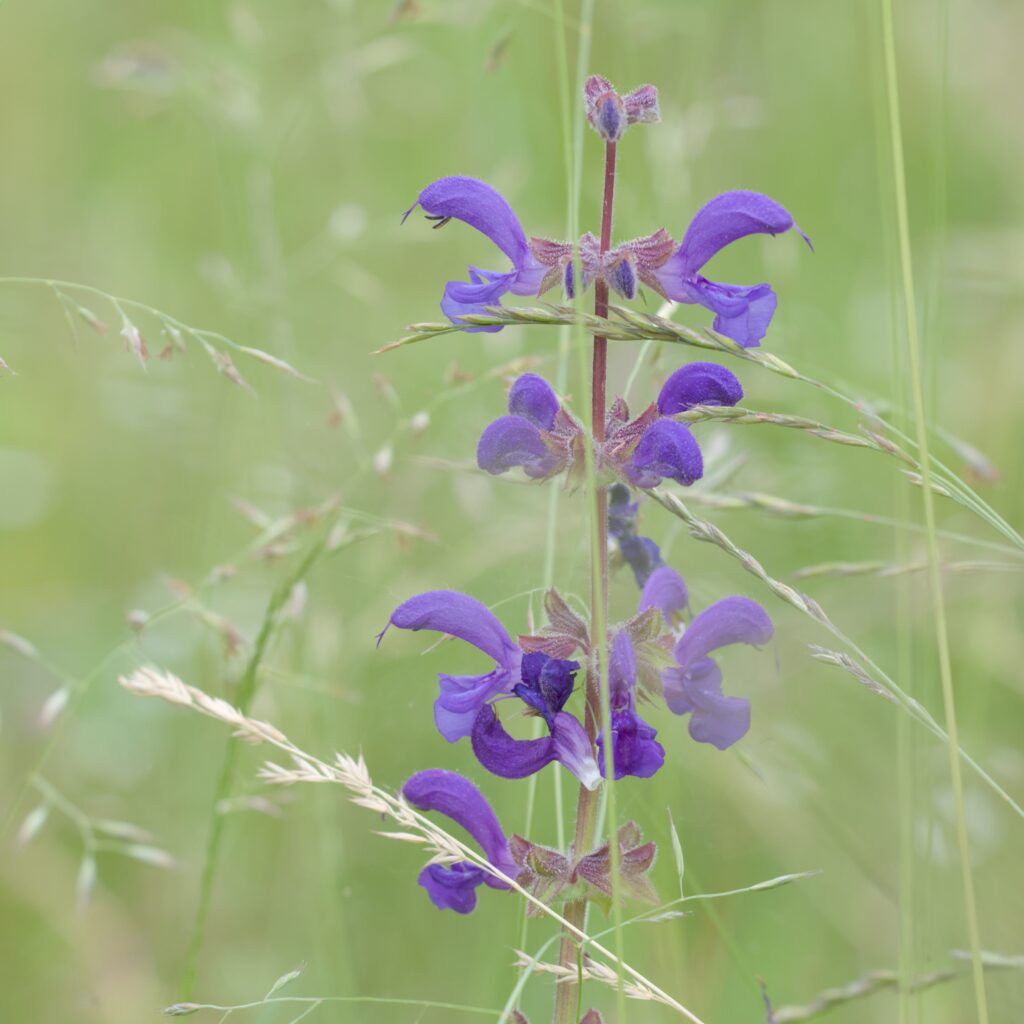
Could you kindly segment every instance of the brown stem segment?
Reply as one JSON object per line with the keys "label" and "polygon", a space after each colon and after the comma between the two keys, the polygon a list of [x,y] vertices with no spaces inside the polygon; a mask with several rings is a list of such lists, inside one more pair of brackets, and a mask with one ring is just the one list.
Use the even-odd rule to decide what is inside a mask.
{"label": "brown stem segment", "polygon": [[[592,565],[592,595],[591,646],[586,682],[585,728],[592,741],[596,741],[601,727],[600,671],[596,655],[601,646],[598,632],[607,630],[608,596],[608,496],[606,487],[599,487],[595,496],[597,563]],[[594,340],[591,391],[592,401],[592,429],[595,447],[605,440],[607,363],[607,337],[595,336]],[[579,789],[573,850],[578,857],[593,847],[596,823],[597,794],[581,785]],[[610,250],[616,170],[617,143],[608,140],[605,150],[605,165],[600,244],[601,254]],[[576,1024],[580,992],[576,982],[564,982],[557,985],[553,1019],[553,1024]],[[571,933],[563,931],[559,960],[561,965],[573,968],[577,959],[577,941]],[[595,284],[595,315],[605,318],[608,313],[608,285],[600,277]],[[586,899],[566,904],[564,915],[575,927],[582,928],[585,920]]]}

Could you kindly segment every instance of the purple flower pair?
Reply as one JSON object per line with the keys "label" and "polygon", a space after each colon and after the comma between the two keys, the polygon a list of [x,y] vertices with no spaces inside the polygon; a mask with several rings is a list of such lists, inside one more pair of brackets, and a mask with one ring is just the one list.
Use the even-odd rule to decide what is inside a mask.
{"label": "purple flower pair", "polygon": [[[715,254],[736,240],[756,233],[776,235],[796,227],[789,212],[777,202],[758,192],[739,190],[718,195],[697,212],[678,247],[665,229],[602,253],[593,235],[580,240],[579,255],[584,289],[597,279],[628,299],[633,299],[640,281],[667,299],[704,306],[715,314],[712,328],[744,347],[757,347],[765,334],[778,302],[770,284],[744,286],[711,281],[699,273]],[[485,234],[510,260],[512,269],[502,272],[469,267],[469,282],[449,281],[440,304],[443,311],[456,325],[464,315],[486,313],[486,307],[498,305],[505,294],[538,295],[559,283],[568,296],[574,295],[573,244],[527,237],[511,206],[494,188],[478,179],[452,175],[426,186],[403,217],[403,222],[418,205],[437,228],[456,218]],[[616,107],[609,99],[595,99],[595,117],[614,120]],[[466,327],[468,331],[496,332],[501,326]],[[638,105],[636,120],[644,120],[643,111]]]}
{"label": "purple flower pair", "polygon": [[[672,417],[697,405],[733,406],[743,398],[741,383],[731,371],[714,363],[693,362],[675,371],[662,386],[657,402],[632,421],[625,403],[619,398],[608,412],[604,440],[594,451],[598,472],[612,471],[637,487],[654,487],[666,478],[688,486],[704,474],[701,449],[687,426]],[[567,470],[571,476],[582,469],[584,436],[581,426],[561,405],[550,385],[537,374],[526,374],[515,380],[508,397],[509,414],[492,422],[481,436],[476,453],[479,467],[495,476],[518,466],[533,479],[545,479]]]}
{"label": "purple flower pair", "polygon": [[[469,735],[476,758],[489,772],[505,778],[525,778],[557,760],[591,790],[601,782],[591,743],[581,723],[563,709],[574,688],[575,674],[581,668],[578,662],[554,658],[543,652],[527,652],[514,642],[494,614],[476,599],[456,591],[431,591],[409,599],[394,610],[389,623],[401,629],[437,631],[462,639],[491,657],[496,665],[490,672],[465,677],[439,673],[440,692],[433,709],[437,729],[450,743]],[[508,734],[495,710],[496,701],[517,698],[547,723],[548,736],[519,741]]]}

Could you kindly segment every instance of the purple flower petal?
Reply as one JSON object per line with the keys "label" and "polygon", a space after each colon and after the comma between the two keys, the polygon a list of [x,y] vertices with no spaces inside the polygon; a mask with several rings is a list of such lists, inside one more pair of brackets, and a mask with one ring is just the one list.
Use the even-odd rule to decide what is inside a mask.
{"label": "purple flower petal", "polygon": [[661,419],[654,422],[645,432],[635,450],[628,466],[628,472],[633,482],[640,487],[655,486],[663,478],[670,478],[684,485],[692,484],[703,475],[703,463],[700,448],[689,430],[684,424],[668,419]]}
{"label": "purple flower petal", "polygon": [[731,338],[744,348],[759,346],[761,340],[765,335],[777,305],[777,297],[769,285],[763,284],[748,287],[707,281],[702,278],[692,287],[697,302],[716,313],[712,326],[714,330]]}
{"label": "purple flower petal", "polygon": [[424,629],[448,634],[468,642],[493,658],[497,664],[494,670],[485,674],[462,676],[439,674],[440,692],[434,707],[434,718],[439,731],[450,743],[470,734],[479,706],[501,692],[510,692],[510,684],[518,678],[522,653],[491,611],[474,598],[458,592],[441,590],[418,595],[399,605],[388,624],[415,631]]}
{"label": "purple flower petal", "polygon": [[757,602],[743,596],[733,596],[721,600],[705,609],[695,617],[675,646],[674,656],[681,669],[688,673],[698,660],[704,658],[712,651],[724,646],[739,643],[758,645],[767,643],[773,637],[773,625],[768,615]]}
{"label": "purple flower petal", "polygon": [[659,411],[663,416],[673,415],[687,410],[698,404],[717,406],[735,406],[743,397],[743,389],[737,377],[731,371],[717,364],[705,362],[693,362],[678,369],[666,381],[659,394],[657,402]]}
{"label": "purple flower petal", "polygon": [[697,661],[688,673],[679,668],[666,670],[662,676],[666,703],[675,714],[692,713],[688,732],[695,741],[709,743],[723,751],[740,739],[749,731],[751,716],[750,702],[746,699],[722,695],[721,687],[721,670],[711,658],[702,658]]}
{"label": "purple flower petal", "polygon": [[618,542],[620,551],[624,559],[633,571],[637,585],[643,587],[651,576],[652,571],[663,564],[658,545],[649,538],[633,535],[628,535],[620,538]]}
{"label": "purple flower petal", "polygon": [[[661,744],[655,740],[656,730],[641,719],[633,708],[612,711],[612,723],[614,774],[616,780],[629,776],[648,778],[654,775],[664,764],[665,752]],[[603,776],[607,773],[604,755],[604,734],[598,738],[600,772]]]}
{"label": "purple flower petal", "polygon": [[449,590],[436,590],[417,595],[398,606],[392,614],[389,625],[413,631],[426,630],[444,633],[469,643],[489,655],[504,669],[518,668],[519,649],[492,611],[476,599],[463,593]]}
{"label": "purple flower petal", "polygon": [[[499,305],[501,297],[510,290],[515,274],[480,270],[469,267],[471,282],[450,281],[446,286],[441,303],[441,308],[445,315],[455,324],[461,324],[460,318],[465,315],[486,315],[486,306]],[[494,333],[502,329],[502,325],[478,326],[463,325],[467,333]]]}
{"label": "purple flower petal", "polygon": [[477,460],[479,467],[490,474],[497,475],[516,467],[522,467],[529,476],[539,478],[549,475],[558,466],[558,460],[545,443],[536,425],[520,415],[508,415],[495,420],[485,430],[478,443]]}
{"label": "purple flower petal", "polygon": [[620,629],[613,636],[609,652],[609,660],[608,683],[613,705],[621,701],[631,701],[633,689],[637,678],[637,666],[634,647],[629,635],[624,629]]}
{"label": "purple flower petal", "polygon": [[460,914],[468,914],[475,909],[477,901],[476,888],[490,877],[483,869],[469,862],[463,861],[450,866],[430,864],[423,869],[418,877],[418,884],[426,890],[431,901],[439,910],[450,909]]}
{"label": "purple flower petal", "polygon": [[[518,870],[511,856],[507,838],[489,802],[472,782],[457,773],[439,769],[433,769],[415,773],[403,786],[402,793],[411,804],[421,811],[437,811],[461,826],[478,844],[490,863],[504,874],[514,878]],[[494,888],[509,889],[508,885],[488,874],[484,880]]]}
{"label": "purple flower petal", "polygon": [[490,704],[481,707],[473,727],[472,740],[474,753],[484,768],[501,777],[515,779],[527,777],[539,771],[554,760],[558,760],[588,788],[593,789],[599,784],[600,778],[589,739],[579,722],[570,714],[562,712],[555,716],[554,727],[550,736],[529,740],[516,740],[507,733]]}
{"label": "purple flower petal", "polygon": [[642,612],[651,607],[658,607],[666,625],[671,627],[674,616],[683,610],[688,606],[688,590],[685,582],[679,573],[667,566],[661,566],[653,571],[644,586],[639,603],[639,611]]}
{"label": "purple flower petal", "polygon": [[521,225],[510,205],[493,187],[478,179],[461,176],[450,176],[435,181],[421,191],[416,203],[432,218],[452,218],[460,220],[481,232],[503,251],[517,269],[526,265],[530,257],[528,242]]}
{"label": "purple flower petal", "polygon": [[719,251],[736,240],[755,233],[780,234],[795,226],[792,217],[783,206],[764,194],[745,190],[734,190],[715,197],[697,212],[690,224],[677,252],[679,272],[685,279],[695,274]]}
{"label": "purple flower petal", "polygon": [[528,373],[520,376],[513,384],[508,396],[508,409],[509,413],[526,419],[542,430],[549,431],[553,429],[560,404],[557,396],[546,380],[538,375]]}
{"label": "purple flower petal", "polygon": [[555,717],[563,708],[573,691],[575,683],[575,675],[581,667],[579,662],[553,658],[541,651],[524,653],[521,664],[522,682],[512,687],[512,692],[542,715],[550,728],[554,729]]}
{"label": "purple flower petal", "polygon": [[439,731],[450,743],[471,734],[476,715],[481,705],[503,692],[509,692],[513,681],[512,673],[500,668],[486,674],[454,677],[439,672],[440,693],[434,704],[434,720]]}

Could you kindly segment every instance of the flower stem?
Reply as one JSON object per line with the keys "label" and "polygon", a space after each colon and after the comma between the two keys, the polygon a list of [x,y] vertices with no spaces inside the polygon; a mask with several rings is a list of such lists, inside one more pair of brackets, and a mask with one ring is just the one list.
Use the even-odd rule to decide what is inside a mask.
{"label": "flower stem", "polygon": [[[585,727],[593,743],[600,733],[602,718],[602,666],[607,664],[608,573],[608,487],[595,485],[593,512],[596,521],[591,566],[592,584],[591,649],[586,681]],[[591,389],[591,429],[595,445],[599,445],[605,438],[607,363],[607,337],[594,337]],[[578,794],[573,853],[578,856],[590,851],[595,841],[597,794],[581,785]],[[610,249],[616,170],[616,142],[606,142],[600,246],[602,254]],[[576,1024],[579,1007],[579,987],[577,982],[563,982],[556,987],[553,1024]],[[577,961],[577,943],[569,929],[563,929],[560,951],[560,964],[571,968]],[[608,313],[608,285],[600,277],[595,284],[595,315],[605,317]],[[566,904],[565,917],[578,928],[582,928],[586,913],[586,899]],[[612,775],[613,755],[609,742],[605,751],[608,770]],[[617,869],[617,845],[612,841],[613,875]],[[614,807],[610,807],[613,834],[615,827]]]}

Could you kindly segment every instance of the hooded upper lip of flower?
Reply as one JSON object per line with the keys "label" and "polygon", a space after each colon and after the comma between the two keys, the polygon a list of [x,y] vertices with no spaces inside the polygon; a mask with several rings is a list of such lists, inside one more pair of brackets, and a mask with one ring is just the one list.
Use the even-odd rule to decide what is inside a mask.
{"label": "hooded upper lip of flower", "polygon": [[[517,295],[536,295],[547,270],[535,259],[522,227],[510,205],[493,187],[478,179],[461,176],[450,176],[435,181],[421,191],[416,201],[403,215],[403,222],[418,205],[430,219],[436,220],[436,228],[453,219],[460,220],[486,235],[512,262],[512,270],[505,272],[469,267],[470,282],[452,281],[447,283],[441,303],[442,311],[456,324],[462,315],[484,313],[486,306],[498,304],[501,296],[510,291]],[[467,331],[496,332],[501,326],[466,327]]]}
{"label": "hooded upper lip of flower", "polygon": [[[464,828],[480,847],[491,864],[507,877],[515,878],[519,870],[512,857],[508,840],[490,804],[474,784],[457,773],[439,769],[432,769],[416,773],[406,781],[402,789],[403,796],[420,811],[438,811]],[[464,914],[474,910],[476,903],[476,889],[481,883],[500,890],[508,890],[511,886],[471,861],[461,861],[452,865],[428,864],[420,873],[418,881],[438,909],[451,909]]]}
{"label": "hooded upper lip of flower", "polygon": [[684,485],[690,485],[703,475],[703,460],[700,448],[688,427],[670,417],[699,405],[734,406],[743,398],[743,389],[736,375],[721,365],[707,362],[694,362],[685,365],[674,372],[663,385],[657,400],[658,418],[647,427],[623,469],[630,482],[639,487],[653,487],[666,477]]}
{"label": "hooded upper lip of flower", "polygon": [[[463,593],[443,590],[419,594],[396,607],[388,624],[404,629],[437,631],[464,640],[490,656],[497,663],[491,672],[467,676],[439,674],[440,692],[434,707],[434,719],[440,733],[451,742],[471,735],[475,755],[488,770],[505,778],[519,778],[534,773],[556,759],[591,789],[601,782],[588,736],[576,718],[561,710],[572,691],[573,676],[580,666],[575,662],[524,654],[491,611],[479,601]],[[546,719],[550,735],[534,740],[515,740],[505,731],[491,703],[499,695],[517,696]]]}

